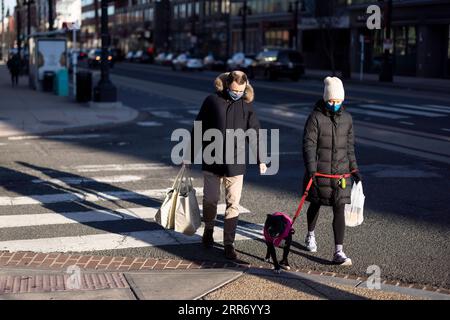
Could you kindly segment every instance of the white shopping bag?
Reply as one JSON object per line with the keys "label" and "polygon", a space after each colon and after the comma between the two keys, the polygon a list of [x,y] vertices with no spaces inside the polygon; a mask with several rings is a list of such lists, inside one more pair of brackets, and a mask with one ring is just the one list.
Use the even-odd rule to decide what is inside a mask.
{"label": "white shopping bag", "polygon": [[178,173],[172,186],[168,191],[164,200],[160,208],[157,212],[155,218],[156,222],[166,229],[173,229],[175,222],[175,211],[177,203],[179,191],[179,187],[185,172],[185,166],[183,166]]}
{"label": "white shopping bag", "polygon": [[175,222],[174,231],[182,233],[188,235],[194,235],[197,230],[201,224],[201,218],[200,211],[196,196],[196,192],[193,187],[191,178],[188,172],[185,177],[186,179],[182,181],[180,186],[176,204],[175,213]]}
{"label": "white shopping bag", "polygon": [[346,226],[353,227],[361,225],[363,221],[363,210],[365,198],[363,191],[362,182],[354,183],[353,184],[351,192],[351,204],[345,204],[345,222]]}

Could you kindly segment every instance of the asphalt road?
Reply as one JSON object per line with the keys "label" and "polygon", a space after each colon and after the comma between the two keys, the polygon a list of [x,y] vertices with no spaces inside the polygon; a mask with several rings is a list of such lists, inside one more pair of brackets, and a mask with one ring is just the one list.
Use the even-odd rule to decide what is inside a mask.
{"label": "asphalt road", "polygon": [[[0,249],[43,251],[47,250],[115,255],[192,259],[223,260],[220,244],[212,250],[203,250],[196,238],[185,238],[166,232],[151,219],[161,200],[162,190],[169,187],[178,170],[171,162],[170,153],[175,143],[169,140],[174,129],[190,127],[201,102],[212,89],[215,72],[183,73],[157,66],[118,64],[113,70],[113,80],[119,88],[119,98],[127,105],[142,111],[137,123],[112,129],[81,132],[78,136],[15,140],[1,139],[0,175],[2,179],[0,189],[0,236]],[[448,207],[450,148],[450,95],[419,91],[350,85],[346,87],[348,109],[354,117],[357,140],[357,160],[364,178],[365,206],[365,222],[357,228],[347,228],[344,250],[355,264],[348,268],[334,266],[329,263],[333,253],[332,214],[329,208],[323,208],[317,226],[316,233],[319,249],[315,254],[305,251],[303,245],[306,229],[304,208],[296,226],[295,242],[290,257],[293,267],[366,275],[367,268],[372,265],[380,266],[382,278],[450,288],[449,265],[450,213]],[[240,218],[239,240],[235,243],[242,260],[270,268],[262,259],[265,253],[260,230],[266,214],[281,211],[293,214],[300,198],[300,187],[304,171],[301,150],[303,124],[314,102],[321,97],[322,87],[320,80],[304,79],[296,83],[287,81],[273,82],[262,80],[251,81],[256,91],[255,106],[264,128],[280,130],[279,172],[275,175],[260,177],[255,166],[248,167],[241,205],[246,209]],[[199,166],[194,166],[194,185],[202,188]]]}

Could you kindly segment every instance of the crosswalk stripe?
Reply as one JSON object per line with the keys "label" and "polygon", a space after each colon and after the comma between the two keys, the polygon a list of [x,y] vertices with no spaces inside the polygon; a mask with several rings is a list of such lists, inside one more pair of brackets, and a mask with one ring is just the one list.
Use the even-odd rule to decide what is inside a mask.
{"label": "crosswalk stripe", "polygon": [[[136,208],[131,208],[112,210],[99,210],[75,212],[49,213],[36,214],[10,215],[0,215],[0,228],[30,227],[34,226],[51,225],[57,225],[83,223],[127,220],[136,219],[154,219],[159,207],[134,207]],[[225,212],[226,208],[226,204],[222,203],[217,205],[217,211],[219,215]],[[251,213],[249,210],[239,205],[238,209],[241,214]],[[199,205],[201,211],[203,205]]]}
{"label": "crosswalk stripe", "polygon": [[150,111],[151,114],[157,117],[171,119],[177,118],[181,118],[181,116],[168,111]]}
{"label": "crosswalk stripe", "polygon": [[27,140],[42,139],[51,139],[66,140],[87,139],[91,139],[112,136],[108,134],[81,134],[73,135],[68,134],[66,135],[59,135],[41,136],[35,135],[21,136],[17,136],[9,137],[8,140],[15,141]]}
{"label": "crosswalk stripe", "polygon": [[392,111],[392,112],[411,115],[417,115],[431,117],[442,117],[446,115],[429,112],[422,111],[408,110],[407,110],[400,108],[391,107],[372,104],[361,104],[360,107],[378,110]]}
{"label": "crosswalk stripe", "polygon": [[143,122],[137,122],[137,125],[140,126],[147,127],[151,127],[162,126],[162,123],[154,121],[145,121]]}
{"label": "crosswalk stripe", "polygon": [[[115,250],[133,248],[139,248],[156,246],[188,244],[201,242],[204,227],[197,229],[196,235],[188,236],[169,230],[140,231],[125,233],[116,233],[89,235],[83,235],[72,237],[62,237],[20,240],[4,241],[0,241],[0,250],[13,252],[22,251],[28,251],[45,253],[52,252],[81,252],[107,250]],[[237,226],[235,241],[255,239],[262,239],[262,231],[263,225],[256,225],[243,227]],[[216,242],[223,242],[223,230],[221,226],[216,226],[213,236]]]}
{"label": "crosswalk stripe", "polygon": [[165,164],[161,163],[135,163],[133,164],[116,164],[94,165],[83,165],[71,167],[63,167],[63,169],[73,169],[78,172],[91,172],[112,171],[131,171],[150,170],[154,170],[169,169],[174,168]]}
{"label": "crosswalk stripe", "polygon": [[382,112],[369,110],[367,109],[349,108],[348,111],[352,114],[359,114],[384,118],[393,119],[393,120],[400,119],[408,118],[408,116],[391,113]]}
{"label": "crosswalk stripe", "polygon": [[124,175],[120,175],[118,176],[95,177],[89,178],[69,178],[71,177],[65,178],[56,178],[45,180],[47,179],[36,179],[32,180],[32,183],[39,184],[43,184],[47,183],[57,185],[76,185],[88,183],[114,183],[133,182],[143,180],[146,176]]}
{"label": "crosswalk stripe", "polygon": [[445,106],[429,104],[425,106],[430,107],[435,108],[435,109],[440,111],[441,112],[446,112],[446,113],[450,112],[450,106]]}
{"label": "crosswalk stripe", "polygon": [[398,106],[403,108],[407,108],[416,110],[425,111],[429,111],[441,113],[445,113],[450,114],[450,107],[444,108],[446,107],[440,107],[446,109],[442,109],[434,107],[431,105],[420,106],[407,104],[393,104],[394,106]]}
{"label": "crosswalk stripe", "polygon": [[[65,193],[45,195],[17,196],[19,197],[0,197],[0,206],[31,205],[39,204],[40,205],[56,203],[80,201],[94,202],[101,201],[115,201],[137,199],[148,198],[146,197],[155,198],[164,198],[168,189],[153,189],[149,190],[127,191],[116,191],[92,193],[93,192],[81,192]],[[198,196],[203,196],[203,188],[195,188]]]}

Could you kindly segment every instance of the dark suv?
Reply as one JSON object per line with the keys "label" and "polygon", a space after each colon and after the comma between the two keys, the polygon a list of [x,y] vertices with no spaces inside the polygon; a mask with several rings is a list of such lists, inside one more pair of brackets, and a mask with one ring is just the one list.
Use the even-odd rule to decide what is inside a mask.
{"label": "dark suv", "polygon": [[305,74],[305,69],[303,57],[300,52],[288,49],[265,49],[257,55],[255,59],[256,61],[253,66],[253,71],[255,76],[261,76],[269,78],[271,80],[275,80],[280,77],[287,77],[294,81],[298,81],[301,75]]}

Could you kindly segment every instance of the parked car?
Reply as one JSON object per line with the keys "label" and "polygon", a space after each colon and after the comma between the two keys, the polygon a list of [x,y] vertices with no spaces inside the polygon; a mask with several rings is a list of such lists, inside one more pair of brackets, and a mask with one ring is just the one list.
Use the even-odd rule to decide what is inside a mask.
{"label": "parked car", "polygon": [[[92,49],[88,54],[88,64],[89,68],[92,68],[99,67],[101,63],[101,54],[102,50],[100,49]],[[107,57],[109,64],[110,68],[114,66],[114,63],[113,58],[111,52],[108,52],[108,56]]]}
{"label": "parked car", "polygon": [[280,77],[287,77],[294,81],[298,81],[300,77],[305,73],[305,69],[303,57],[300,52],[289,49],[265,49],[256,56],[254,65],[252,66],[254,75],[268,78],[271,80],[275,80]]}
{"label": "parked car", "polygon": [[123,61],[125,58],[124,52],[120,49],[116,48],[112,48],[114,49],[111,49],[111,52],[113,59],[114,62],[121,61]]}
{"label": "parked car", "polygon": [[210,70],[225,70],[225,64],[226,64],[223,60],[217,59],[215,58],[213,54],[208,54],[208,55],[204,57],[203,62],[204,68]]}
{"label": "parked car", "polygon": [[125,57],[125,60],[128,62],[132,62],[133,60],[134,54],[135,56],[135,51],[128,51],[128,52]]}
{"label": "parked car", "polygon": [[183,70],[181,71],[190,70],[203,70],[204,67],[200,57],[190,56],[187,54],[182,54],[178,55],[172,62],[172,66],[173,70]]}
{"label": "parked car", "polygon": [[155,64],[157,64],[162,65],[166,55],[166,53],[162,52],[160,53],[156,56],[154,60]]}
{"label": "parked car", "polygon": [[162,64],[163,65],[167,66],[171,66],[172,64],[172,62],[175,57],[176,56],[172,53],[167,53],[163,59]]}
{"label": "parked car", "polygon": [[133,57],[133,62],[142,63],[151,63],[153,59],[152,58],[146,51],[142,50],[137,50]]}
{"label": "parked car", "polygon": [[233,55],[227,62],[226,69],[227,71],[240,70],[246,73],[249,77],[249,78],[253,78],[253,71],[252,66],[254,62],[254,60],[249,57],[244,55],[244,53],[240,52],[234,54]]}

